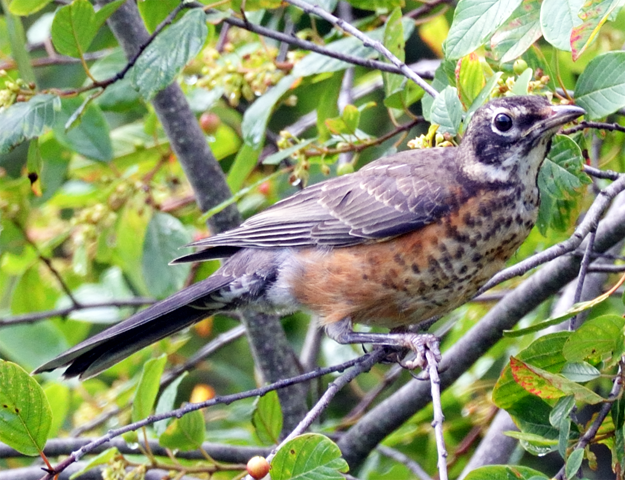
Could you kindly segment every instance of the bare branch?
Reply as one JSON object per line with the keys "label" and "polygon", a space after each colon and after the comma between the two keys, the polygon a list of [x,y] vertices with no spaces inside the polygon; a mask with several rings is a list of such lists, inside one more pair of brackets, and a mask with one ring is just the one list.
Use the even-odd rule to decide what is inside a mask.
{"label": "bare branch", "polygon": [[321,368],[311,372],[276,382],[266,386],[240,393],[216,397],[204,402],[188,404],[178,409],[160,414],[150,416],[138,422],[135,422],[120,428],[111,430],[105,435],[96,439],[70,454],[68,458],[56,465],[53,472],[47,473],[40,480],[52,480],[56,474],[62,472],[69,466],[94,449],[127,432],[134,431],[158,421],[174,418],[180,418],[188,413],[220,404],[229,404],[247,398],[262,396],[273,390],[277,390],[308,381],[314,378],[338,371],[343,371],[355,365],[364,364],[369,365],[373,356],[377,363],[379,353],[370,353],[336,366]]}
{"label": "bare branch", "polygon": [[352,35],[362,41],[365,46],[370,47],[381,53],[385,57],[405,76],[427,92],[431,97],[436,97],[438,92],[413,71],[408,68],[406,64],[390,52],[381,42],[373,40],[362,32],[343,20],[336,17],[320,8],[319,6],[307,3],[302,0],[285,0],[290,4],[298,7],[310,14],[314,14],[324,19],[333,25]]}

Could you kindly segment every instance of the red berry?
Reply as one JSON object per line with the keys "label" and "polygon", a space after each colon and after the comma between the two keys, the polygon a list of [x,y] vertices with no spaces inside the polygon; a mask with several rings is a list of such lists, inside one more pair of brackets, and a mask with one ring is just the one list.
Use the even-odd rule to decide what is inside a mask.
{"label": "red berry", "polygon": [[266,476],[269,472],[270,468],[269,464],[265,458],[260,456],[255,456],[250,459],[247,464],[247,471],[254,479],[259,480]]}
{"label": "red berry", "polygon": [[200,117],[199,122],[202,129],[205,133],[210,134],[215,133],[221,123],[219,116],[213,113],[209,112],[204,112]]}

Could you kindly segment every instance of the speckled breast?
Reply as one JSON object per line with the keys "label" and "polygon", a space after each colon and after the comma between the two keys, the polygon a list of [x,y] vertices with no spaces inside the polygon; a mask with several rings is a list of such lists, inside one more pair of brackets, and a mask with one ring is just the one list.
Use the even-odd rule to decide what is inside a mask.
{"label": "speckled breast", "polygon": [[502,268],[531,231],[537,217],[538,194],[530,195],[522,189],[485,190],[463,203],[458,210],[419,230],[382,242],[323,251],[319,249],[306,249],[297,253],[302,266],[297,277],[291,280],[293,294],[297,301],[322,316],[322,323],[327,324],[350,317],[354,322],[392,327],[414,324],[448,312],[472,298],[480,287]]}

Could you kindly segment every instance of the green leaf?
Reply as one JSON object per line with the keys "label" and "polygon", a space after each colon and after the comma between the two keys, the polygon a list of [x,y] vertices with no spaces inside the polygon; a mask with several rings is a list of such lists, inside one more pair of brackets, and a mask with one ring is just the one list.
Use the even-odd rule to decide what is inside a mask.
{"label": "green leaf", "polygon": [[246,111],[243,117],[241,128],[245,144],[256,150],[260,147],[264,139],[268,121],[274,107],[280,99],[291,87],[296,79],[294,76],[290,75],[283,78],[272,88],[254,102]]}
{"label": "green leaf", "polygon": [[96,21],[94,8],[88,0],[74,0],[71,4],[61,7],[55,14],[51,29],[52,39],[55,47],[59,53],[73,57],[80,58],[86,52],[98,31],[98,27]]}
{"label": "green leaf", "polygon": [[340,474],[347,472],[349,468],[342,456],[340,450],[336,444],[323,435],[310,433],[299,436],[282,446],[271,462],[271,480],[311,479],[322,478],[326,480],[341,480],[345,478]]}
{"label": "green leaf", "polygon": [[563,417],[561,421],[557,428],[559,429],[558,444],[558,452],[562,458],[566,458],[566,452],[568,447],[571,429],[572,420],[567,417]]}
{"label": "green leaf", "polygon": [[181,289],[190,271],[190,264],[185,264],[169,266],[169,262],[179,255],[179,248],[192,240],[189,233],[178,219],[169,214],[157,212],[152,217],[148,226],[143,246],[142,270],[148,290],[157,298],[162,298],[172,294]]}
{"label": "green leaf", "polygon": [[434,100],[430,114],[431,118],[431,122],[439,125],[438,131],[442,133],[450,133],[453,135],[457,134],[462,118],[462,105],[458,97],[458,92],[455,87],[447,86]]}
{"label": "green leaf", "polygon": [[254,148],[246,144],[244,144],[238,153],[227,175],[227,182],[232,192],[238,192],[242,187],[249,174],[253,171],[257,164],[259,156],[261,152],[261,147]]}
{"label": "green leaf", "polygon": [[144,51],[139,58],[130,73],[130,79],[134,88],[138,90],[142,97],[147,101],[153,98],[156,93],[171,84],[180,71],[191,59],[195,57],[203,46],[208,33],[203,9],[193,9],[188,12],[177,22],[160,34],[156,38]]}
{"label": "green leaf", "polygon": [[445,57],[449,59],[458,59],[472,52],[484,44],[489,37],[505,22],[521,3],[521,0],[460,0],[455,10],[453,21],[449,34],[444,44]]}
{"label": "green leaf", "polygon": [[41,453],[46,442],[51,423],[51,410],[44,392],[37,382],[27,372],[17,365],[0,359],[0,441],[24,455],[35,456]]}
{"label": "green leaf", "polygon": [[567,362],[559,373],[564,376],[569,380],[579,383],[584,383],[600,377],[601,373],[598,369],[586,362]]}
{"label": "green leaf", "polygon": [[590,182],[589,178],[583,172],[583,158],[580,147],[568,137],[557,135],[554,139],[551,150],[543,164],[538,177],[538,185],[541,192],[541,204],[539,208],[538,228],[544,236],[548,228],[553,228],[560,231],[566,230],[569,226],[569,220],[572,213],[576,211],[580,190],[584,185]]}
{"label": "green leaf", "polygon": [[503,433],[509,437],[524,441],[531,442],[536,445],[549,446],[553,446],[557,444],[557,440],[546,438],[540,435],[523,432],[512,431],[508,431]]}
{"label": "green leaf", "polygon": [[615,436],[613,445],[611,450],[612,450],[613,465],[615,464],[619,466],[622,472],[625,465],[625,433],[622,427],[615,430]]}
{"label": "green leaf", "polygon": [[570,39],[573,28],[579,26],[582,22],[578,15],[578,13],[586,0],[544,0],[540,12],[540,21],[544,39],[560,50],[571,51],[571,46]]}
{"label": "green leaf", "polygon": [[116,11],[121,7],[126,0],[115,0],[111,2],[101,6],[99,10],[95,14],[95,23],[97,29],[101,28],[109,17]]}
{"label": "green leaf", "polygon": [[43,166],[43,162],[38,142],[36,140],[31,142],[30,141],[27,157],[27,169],[29,174],[35,174],[39,177]]}
{"label": "green leaf", "polygon": [[625,52],[620,51],[606,53],[593,58],[578,79],[575,89],[575,99],[577,104],[586,110],[588,118],[596,119],[606,116],[625,106]]}
{"label": "green leaf", "polygon": [[147,30],[151,33],[153,33],[157,26],[180,4],[180,0],[144,0],[136,3]]}
{"label": "green leaf", "polygon": [[[155,411],[156,415],[167,412],[174,409],[179,386],[183,379],[188,376],[188,372],[185,372],[179,376],[166,387],[160,396]],[[168,419],[160,421],[154,423],[154,429],[157,436],[162,435],[173,420],[171,419]]]}
{"label": "green leaf", "polygon": [[386,97],[383,102],[385,106],[389,108],[402,109],[407,108],[420,100],[424,97],[425,91],[414,83],[406,80],[402,85],[402,88],[390,96]]}
{"label": "green leaf", "polygon": [[166,364],[167,356],[164,354],[157,358],[149,359],[143,366],[142,373],[132,403],[132,422],[137,422],[147,417],[152,413],[160,385],[160,379],[163,373]]}
{"label": "green leaf", "polygon": [[540,21],[541,0],[523,0],[522,4],[516,9],[506,24],[497,30],[491,37],[491,47],[494,58],[502,63],[507,63],[519,57],[535,42],[542,36]]}
{"label": "green leaf", "polygon": [[531,480],[548,479],[548,477],[538,471],[527,467],[517,466],[510,466],[492,465],[478,468],[468,473],[468,475],[463,479],[468,480]]}
{"label": "green leaf", "polygon": [[[359,9],[370,10],[378,12],[386,12],[396,7],[400,7],[404,6],[404,0],[348,0],[348,3]],[[318,3],[316,0],[314,3]]]}
{"label": "green leaf", "polygon": [[[435,72],[431,86],[439,92],[443,91],[446,87],[450,85],[451,81],[448,76],[446,70],[448,68],[455,69],[455,62],[443,60]],[[422,100],[422,106],[424,118],[429,122],[431,122],[431,112],[434,99],[429,95],[425,95]]]}
{"label": "green leaf", "polygon": [[[88,158],[99,161],[108,162],[113,158],[113,148],[110,136],[110,129],[105,117],[100,108],[94,103],[84,107],[85,103],[79,98],[71,98],[62,100],[62,110],[54,128],[55,138],[64,146]],[[72,123],[72,118],[76,118],[75,126],[67,132],[65,127],[68,123]]]}
{"label": "green leaf", "polygon": [[511,357],[510,364],[513,376],[517,382],[526,390],[544,399],[554,399],[569,395],[573,395],[576,400],[591,404],[597,404],[604,401],[603,397],[595,393],[591,390],[567,379],[560,375],[551,373],[539,368]]}
{"label": "green leaf", "polygon": [[462,104],[465,109],[472,105],[484,87],[486,82],[480,59],[474,52],[458,60],[458,65],[456,69],[456,77],[459,95]]}
{"label": "green leaf", "polygon": [[561,199],[569,198],[577,193],[577,189],[590,182],[589,178],[583,171],[584,159],[580,147],[569,137],[562,135],[556,135],[553,140],[551,148],[544,163],[540,173],[538,182],[541,189],[541,194],[546,193],[556,198]]}
{"label": "green leaf", "polygon": [[[405,59],[405,41],[403,28],[401,8],[396,7],[388,18],[384,29],[383,44],[387,49],[403,62]],[[383,73],[384,89],[386,99],[401,89],[405,79],[402,75]]]}
{"label": "green leaf", "polygon": [[493,90],[497,85],[498,80],[503,74],[503,72],[497,72],[493,75],[492,75],[468,109],[466,115],[465,122],[465,126],[468,122],[473,113],[480,107],[485,104],[490,97]]}
{"label": "green leaf", "polygon": [[578,448],[573,451],[570,455],[566,462],[565,469],[565,476],[568,480],[574,478],[581,467],[584,456],[584,448]]}
{"label": "green leaf", "polygon": [[610,294],[603,294],[592,300],[575,304],[563,314],[527,328],[513,331],[504,331],[504,336],[513,337],[522,336],[531,333],[542,330],[551,326],[559,324],[568,319],[599,304],[609,298]]}
{"label": "green leaf", "polygon": [[272,391],[255,401],[255,408],[252,417],[252,423],[254,426],[256,434],[263,445],[273,445],[278,443],[283,424],[283,417],[278,396],[276,391]]}
{"label": "green leaf", "polygon": [[[531,345],[517,354],[516,358],[526,362],[530,362],[536,366],[551,372],[558,372],[567,361],[562,354],[562,349],[564,344],[570,335],[570,332],[558,332],[543,336],[534,341]],[[494,388],[492,396],[494,403],[499,407],[508,411],[512,409],[525,398],[532,395],[514,381],[509,364],[504,369]]]}
{"label": "green leaf", "polygon": [[528,95],[529,91],[529,83],[532,79],[533,75],[533,70],[530,68],[526,68],[522,73],[516,80],[514,85],[511,91],[512,94],[521,96]]}
{"label": "green leaf", "polygon": [[115,447],[107,449],[88,461],[86,465],[81,469],[70,476],[70,480],[75,480],[73,479],[78,478],[90,470],[94,468],[99,466],[108,464],[113,461],[115,457],[119,455],[119,450]]}
{"label": "green leaf", "polygon": [[347,133],[352,135],[357,132],[360,120],[360,111],[356,106],[352,105],[346,105],[341,116],[342,119],[347,129]]}
{"label": "green leaf", "polygon": [[175,419],[168,427],[164,433],[159,438],[159,444],[164,447],[184,451],[192,450],[200,448],[205,438],[205,424],[203,415],[201,411],[197,410],[186,414],[179,419]]}
{"label": "green leaf", "polygon": [[614,424],[616,430],[622,429],[625,422],[625,398],[621,395],[614,400],[612,404],[611,411],[611,417]]}
{"label": "green leaf", "polygon": [[573,362],[580,362],[588,359],[593,362],[603,360],[612,356],[619,347],[619,342],[622,342],[622,331],[625,324],[625,319],[618,315],[611,314],[602,316],[588,320],[575,331],[571,335],[563,347],[563,354],[566,359]]}
{"label": "green leaf", "polygon": [[318,139],[313,137],[312,139],[308,139],[285,149],[272,154],[265,158],[262,162],[263,165],[277,165],[283,160],[287,158],[292,154],[297,151],[304,149],[308,145],[312,143]]}
{"label": "green leaf", "polygon": [[281,0],[231,0],[232,7],[234,11],[239,11],[244,8],[245,12],[249,11],[251,12],[261,10],[278,8],[282,4]]}
{"label": "green leaf", "polygon": [[47,5],[53,1],[51,0],[13,0],[9,6],[9,12],[15,15],[24,16],[32,14],[42,9]]}
{"label": "green leaf", "polygon": [[26,140],[37,137],[44,133],[45,129],[52,126],[55,121],[56,113],[62,105],[58,96],[47,94],[33,96],[28,102],[22,102],[16,103],[0,113],[0,154],[7,153],[15,147]]}
{"label": "green leaf", "polygon": [[573,396],[567,396],[559,399],[551,412],[549,416],[549,421],[555,428],[559,428],[563,421],[568,418],[569,415],[575,405],[575,400]]}
{"label": "green leaf", "polygon": [[584,3],[578,15],[582,20],[582,24],[575,26],[572,30],[570,40],[573,61],[578,59],[586,49],[594,40],[602,27],[615,10],[623,5],[622,0],[590,0]]}
{"label": "green leaf", "polygon": [[64,423],[70,408],[71,393],[68,386],[60,383],[50,383],[44,386],[44,392],[49,403],[51,411],[51,424],[48,437],[56,437]]}

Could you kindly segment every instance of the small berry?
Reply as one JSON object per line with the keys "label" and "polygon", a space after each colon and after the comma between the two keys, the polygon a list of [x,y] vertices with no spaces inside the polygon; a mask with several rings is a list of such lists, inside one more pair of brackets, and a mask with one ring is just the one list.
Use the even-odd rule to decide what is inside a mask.
{"label": "small berry", "polygon": [[203,131],[208,134],[212,134],[216,132],[221,123],[219,116],[213,113],[209,112],[204,112],[200,117],[199,123]]}
{"label": "small berry", "polygon": [[340,164],[337,169],[337,173],[339,176],[349,174],[354,172],[354,168],[353,164],[349,163],[343,163],[345,164]]}
{"label": "small berry", "polygon": [[255,456],[250,459],[247,464],[247,471],[254,479],[259,480],[266,476],[269,472],[270,468],[269,464],[265,458],[260,456]]}
{"label": "small berry", "polygon": [[528,67],[527,62],[520,58],[514,62],[513,66],[513,70],[516,75],[521,75]]}

